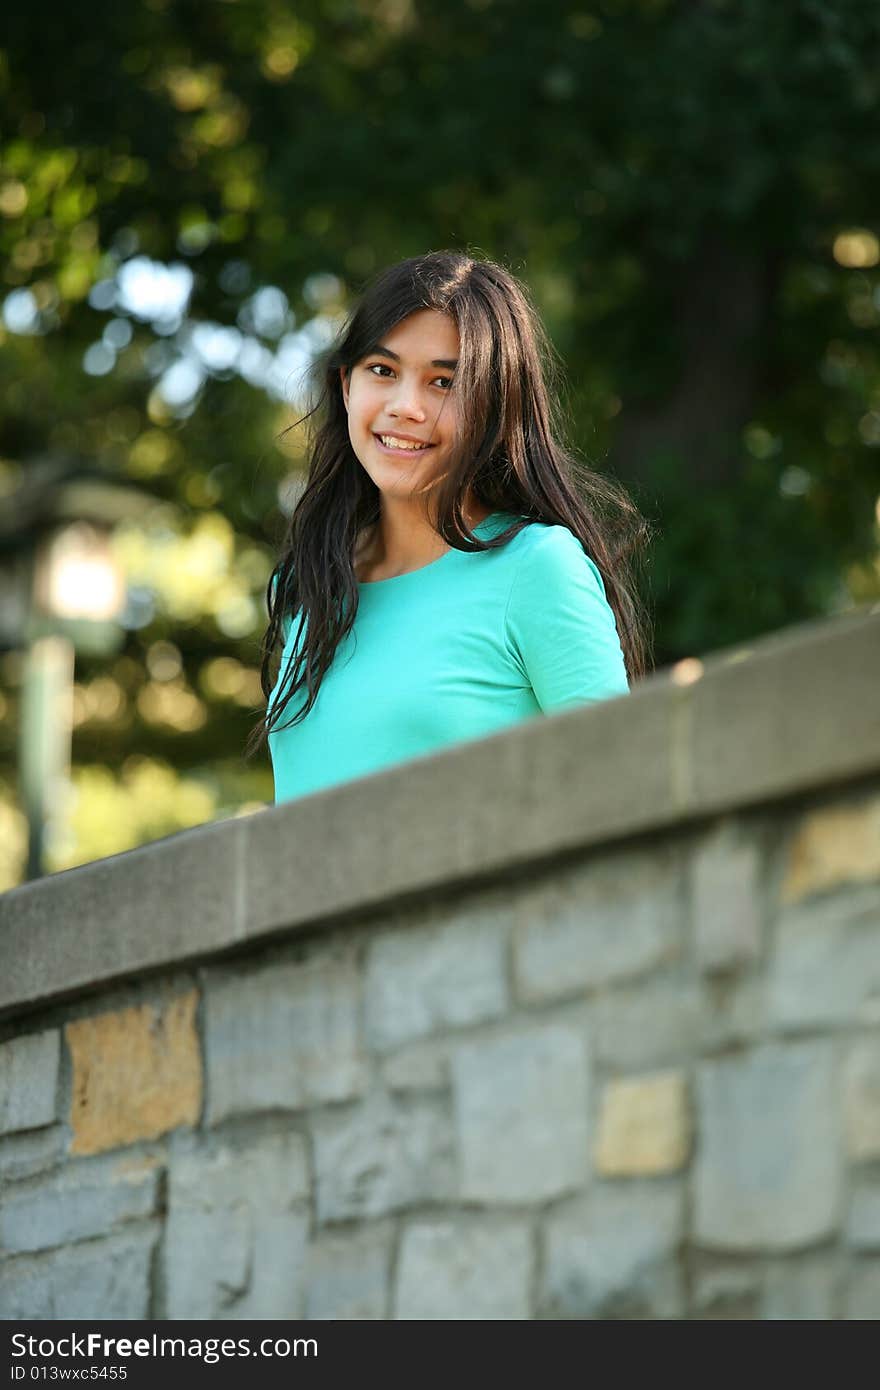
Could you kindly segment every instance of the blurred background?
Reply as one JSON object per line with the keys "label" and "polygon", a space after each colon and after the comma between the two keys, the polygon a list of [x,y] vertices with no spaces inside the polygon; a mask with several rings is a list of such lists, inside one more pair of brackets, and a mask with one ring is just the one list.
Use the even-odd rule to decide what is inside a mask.
{"label": "blurred background", "polygon": [[258,662],[267,575],[303,477],[303,435],[293,429],[308,362],[329,341],[361,283],[382,265],[425,250],[453,246],[502,260],[530,286],[564,369],[571,439],[589,463],[622,479],[657,531],[642,585],[654,617],[657,666],[880,599],[880,128],[880,9],[874,0],[603,0],[581,5],[549,0],[299,0],[95,0],[84,10],[51,0],[6,12],[0,71],[0,888],[126,849],[184,827],[256,810],[273,799],[268,754],[245,763],[242,745],[261,705]]}

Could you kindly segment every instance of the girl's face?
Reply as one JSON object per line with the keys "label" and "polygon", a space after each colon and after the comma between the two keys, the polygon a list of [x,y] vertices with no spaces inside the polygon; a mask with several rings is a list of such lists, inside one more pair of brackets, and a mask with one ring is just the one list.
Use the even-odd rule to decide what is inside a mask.
{"label": "girl's face", "polygon": [[458,404],[452,387],[459,350],[459,334],[452,316],[432,309],[416,311],[383,335],[385,339],[351,368],[349,376],[341,369],[343,398],[348,415],[349,435],[354,452],[381,494],[408,499],[430,490],[440,479],[457,430]]}

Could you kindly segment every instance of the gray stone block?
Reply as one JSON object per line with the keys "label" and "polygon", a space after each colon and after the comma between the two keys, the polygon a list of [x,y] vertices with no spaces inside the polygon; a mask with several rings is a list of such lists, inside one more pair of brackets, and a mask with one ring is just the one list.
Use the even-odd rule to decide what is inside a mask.
{"label": "gray stone block", "polygon": [[655,1067],[679,1061],[698,1050],[704,1026],[704,1002],[698,986],[687,980],[649,980],[636,986],[615,989],[597,999],[594,1007],[592,1037],[596,1063],[615,1069]]}
{"label": "gray stone block", "polygon": [[170,1147],[169,1176],[169,1199],[171,1204],[211,1212],[219,1207],[245,1204],[256,1209],[269,1211],[284,1210],[309,1196],[309,1175],[306,1142],[299,1133],[262,1133],[256,1132],[235,1143],[215,1136],[180,1133],[173,1136]]}
{"label": "gray stone block", "polygon": [[843,1083],[846,1139],[848,1155],[857,1161],[880,1158],[880,1036],[875,1035],[857,1038],[848,1049],[845,1057]]}
{"label": "gray stone block", "polygon": [[391,1090],[404,1092],[445,1090],[450,1084],[449,1050],[451,1043],[446,1040],[432,1040],[409,1045],[385,1058],[382,1064],[382,1075],[386,1084]]}
{"label": "gray stone block", "polygon": [[316,959],[303,963],[275,963],[248,970],[207,971],[204,991],[205,1045],[208,1096],[207,1122],[212,1125],[230,1116],[279,1109],[298,1109],[316,1102],[339,1101],[359,1096],[366,1084],[367,1073],[358,1038],[359,986],[357,967],[351,955],[338,959],[322,952]]}
{"label": "gray stone block", "polygon": [[690,1316],[707,1320],[758,1320],[760,1313],[763,1280],[760,1268],[755,1261],[745,1260],[730,1261],[699,1255],[692,1262]]}
{"label": "gray stone block", "polygon": [[569,1319],[626,1318],[674,1318],[684,1313],[683,1285],[677,1257],[683,1237],[684,1210],[683,1193],[679,1185],[629,1183],[596,1186],[586,1197],[559,1207],[544,1219],[544,1270],[541,1292],[541,1312],[544,1317]]}
{"label": "gray stone block", "polygon": [[178,1135],[172,1140],[169,1170],[168,1214],[162,1256],[167,1319],[288,1319],[301,1317],[306,1264],[308,1172],[304,1140],[297,1134],[278,1135],[262,1134],[240,1146],[209,1136]]}
{"label": "gray stone block", "polygon": [[150,1270],[157,1234],[154,1229],[123,1234],[36,1256],[20,1257],[0,1267],[0,1318],[14,1320],[143,1320],[150,1317]]}
{"label": "gray stone block", "polygon": [[393,1230],[389,1223],[378,1223],[344,1234],[321,1234],[309,1251],[308,1280],[305,1317],[310,1320],[386,1320],[388,1316]]}
{"label": "gray stone block", "polygon": [[698,1132],[700,1136],[695,1175],[695,1226],[697,1243],[709,1248],[785,1250],[803,1247],[830,1235],[837,1226],[841,1193],[841,1169],[836,1118],[837,1100],[831,1044],[823,1042],[766,1045],[745,1056],[702,1063],[698,1072]]}
{"label": "gray stone block", "polygon": [[880,1251],[880,1183],[866,1178],[858,1182],[852,1192],[847,1222],[847,1241],[852,1248],[863,1251]]}
{"label": "gray stone block", "polygon": [[298,1210],[278,1213],[255,1209],[252,1213],[252,1234],[250,1282],[242,1297],[231,1307],[226,1308],[220,1316],[244,1320],[261,1319],[295,1319],[302,1316],[306,1272],[309,1225],[308,1207],[304,1204]]}
{"label": "gray stone block", "polygon": [[753,1041],[763,1033],[766,1014],[766,979],[764,975],[747,974],[738,977],[717,975],[704,977],[703,984],[702,1036],[699,1051],[710,1052]]}
{"label": "gray stone block", "polygon": [[453,1148],[447,1109],[437,1102],[376,1094],[344,1112],[317,1115],[312,1123],[316,1184],[316,1208],[319,1223],[378,1217],[420,1202],[447,1201],[454,1193]]}
{"label": "gray stone block", "polygon": [[862,1259],[853,1262],[850,1268],[845,1295],[844,1316],[846,1320],[864,1320],[877,1321],[880,1317],[880,1259]]}
{"label": "gray stone block", "polygon": [[695,950],[699,966],[706,971],[729,970],[756,959],[760,953],[762,932],[761,855],[759,846],[743,827],[728,818],[711,828],[697,844],[691,860],[691,884]]}
{"label": "gray stone block", "polygon": [[159,1157],[153,1154],[117,1155],[74,1161],[50,1176],[22,1182],[8,1188],[0,1212],[0,1249],[11,1253],[38,1251],[105,1234],[122,1223],[150,1216],[156,1211],[161,1167]]}
{"label": "gray stone block", "polygon": [[452,1053],[453,1093],[463,1199],[488,1203],[537,1202],[579,1189],[588,1179],[590,1166],[590,1075],[584,1031],[570,1023],[526,1024],[503,1034],[459,1045]]}
{"label": "gray stone block", "polygon": [[365,1008],[367,1037],[370,1047],[383,1052],[440,1030],[472,1025],[499,1017],[508,1005],[505,971],[506,926],[511,908],[492,903],[462,910],[450,920],[434,920],[437,914],[429,912],[427,925],[420,919],[405,922],[397,929],[379,934],[368,947],[365,983]]}
{"label": "gray stone block", "polygon": [[491,1223],[478,1217],[463,1221],[444,1220],[415,1222],[407,1226],[402,1236],[395,1293],[395,1318],[402,1320],[525,1320],[530,1317],[529,1296],[533,1262],[531,1233],[526,1222],[517,1219]]}
{"label": "gray stone block", "polygon": [[761,1317],[765,1320],[831,1320],[836,1319],[842,1284],[842,1271],[840,1261],[836,1255],[828,1253],[814,1256],[800,1256],[794,1259],[770,1262],[766,1271]]}
{"label": "gray stone block", "polygon": [[577,994],[641,975],[680,954],[684,910],[680,851],[674,846],[655,847],[652,852],[630,851],[593,859],[573,870],[559,873],[529,891],[520,889],[514,900],[515,917],[514,958],[516,986],[519,997],[531,1003]]}
{"label": "gray stone block", "polygon": [[42,1129],[10,1135],[0,1141],[0,1182],[8,1182],[32,1176],[50,1169],[58,1164],[65,1152],[67,1145],[67,1132],[63,1125],[53,1125]]}
{"label": "gray stone block", "polygon": [[34,1129],[51,1124],[56,1118],[56,1105],[60,1051],[60,1033],[56,1028],[44,1032],[20,1036],[0,1045],[0,1135]]}
{"label": "gray stone block", "polygon": [[250,1280],[254,1236],[250,1211],[245,1204],[213,1211],[186,1208],[177,1203],[169,1212],[163,1249],[165,1298],[165,1316],[170,1319],[205,1319],[234,1317],[236,1308],[246,1297]]}
{"label": "gray stone block", "polygon": [[771,1022],[781,1027],[812,1027],[875,1021],[880,1000],[880,888],[873,885],[807,901],[783,913],[777,925],[776,945],[770,963],[768,1004]]}

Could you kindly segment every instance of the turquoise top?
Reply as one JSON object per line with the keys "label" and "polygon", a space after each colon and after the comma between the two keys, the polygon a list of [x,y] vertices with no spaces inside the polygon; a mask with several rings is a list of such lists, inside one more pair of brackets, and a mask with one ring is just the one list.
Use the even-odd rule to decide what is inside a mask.
{"label": "turquoise top", "polygon": [[[277,802],[294,799],[465,740],[477,739],[535,716],[627,693],[628,686],[618,634],[599,571],[571,530],[534,521],[500,549],[471,554],[451,549],[430,564],[400,576],[359,584],[359,604],[353,629],[338,647],[311,711],[302,722],[269,734]],[[505,529],[515,519],[508,513],[493,513],[474,529],[484,538]],[[284,621],[283,673],[299,628],[287,616]],[[307,702],[307,691],[301,690],[282,713],[282,726]],[[281,682],[280,675],[268,701],[271,709]]]}

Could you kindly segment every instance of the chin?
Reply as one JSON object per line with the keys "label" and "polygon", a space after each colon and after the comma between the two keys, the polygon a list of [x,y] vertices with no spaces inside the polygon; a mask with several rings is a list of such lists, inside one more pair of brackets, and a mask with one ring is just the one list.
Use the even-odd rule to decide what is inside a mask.
{"label": "chin", "polygon": [[430,486],[432,479],[419,474],[418,469],[411,471],[404,466],[390,461],[385,467],[366,470],[379,491],[388,495],[403,498],[413,497],[418,489],[425,489]]}

